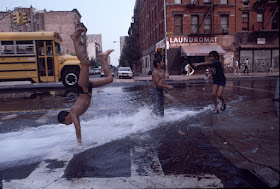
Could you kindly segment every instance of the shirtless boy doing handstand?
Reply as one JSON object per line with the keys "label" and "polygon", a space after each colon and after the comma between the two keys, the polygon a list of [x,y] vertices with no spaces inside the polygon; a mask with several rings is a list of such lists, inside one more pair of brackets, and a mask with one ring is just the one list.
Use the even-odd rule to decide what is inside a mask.
{"label": "shirtless boy doing handstand", "polygon": [[69,112],[65,111],[61,111],[58,115],[58,121],[66,125],[74,124],[76,132],[77,141],[79,145],[82,145],[80,118],[80,116],[90,107],[92,92],[92,88],[103,86],[112,82],[113,78],[111,74],[111,71],[108,65],[107,59],[110,53],[115,50],[109,50],[101,54],[100,55],[104,68],[105,78],[95,79],[89,79],[89,65],[88,61],[83,54],[79,45],[82,33],[87,32],[86,28],[78,28],[71,36],[73,41],[76,54],[81,63],[80,75],[79,76],[78,85],[79,96]]}

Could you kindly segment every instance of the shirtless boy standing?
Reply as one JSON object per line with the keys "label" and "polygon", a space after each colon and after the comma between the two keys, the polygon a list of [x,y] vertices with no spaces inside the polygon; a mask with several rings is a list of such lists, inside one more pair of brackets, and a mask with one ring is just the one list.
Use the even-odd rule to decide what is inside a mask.
{"label": "shirtless boy standing", "polygon": [[171,90],[173,89],[173,86],[169,85],[165,85],[164,81],[165,75],[164,66],[164,62],[162,57],[158,57],[160,58],[155,59],[153,63],[155,68],[152,75],[153,85],[152,89],[151,90],[151,95],[153,106],[153,113],[158,116],[164,116],[164,89]]}
{"label": "shirtless boy standing", "polygon": [[78,28],[71,36],[73,41],[76,54],[81,63],[80,75],[79,76],[78,85],[79,96],[69,112],[63,111],[58,114],[58,121],[66,125],[74,124],[76,132],[77,141],[79,145],[82,145],[81,132],[80,120],[79,118],[88,108],[90,106],[92,93],[92,88],[99,87],[111,83],[113,80],[108,64],[107,59],[109,55],[113,50],[109,50],[104,53],[100,54],[101,59],[103,63],[104,68],[105,78],[96,79],[92,80],[89,79],[89,65],[88,61],[83,54],[79,45],[82,33],[88,31],[84,28]]}

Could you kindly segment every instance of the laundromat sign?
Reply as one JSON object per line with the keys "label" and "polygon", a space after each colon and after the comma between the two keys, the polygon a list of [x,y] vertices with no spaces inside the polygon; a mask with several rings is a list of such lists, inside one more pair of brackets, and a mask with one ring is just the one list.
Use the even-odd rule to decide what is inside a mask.
{"label": "laundromat sign", "polygon": [[184,46],[197,45],[203,45],[212,44],[210,45],[218,44],[218,37],[205,36],[193,37],[188,36],[186,37],[169,37],[169,47],[173,48],[176,47]]}

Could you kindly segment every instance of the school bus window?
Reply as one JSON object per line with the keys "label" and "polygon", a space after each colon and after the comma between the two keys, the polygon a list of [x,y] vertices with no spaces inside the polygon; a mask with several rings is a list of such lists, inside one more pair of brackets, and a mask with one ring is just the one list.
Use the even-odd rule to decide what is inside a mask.
{"label": "school bus window", "polygon": [[33,41],[16,41],[16,44],[19,45],[33,45]]}
{"label": "school bus window", "polygon": [[14,45],[14,41],[1,41],[1,54],[6,55],[10,55],[15,53]]}
{"label": "school bus window", "polygon": [[14,41],[3,41],[2,40],[1,45],[14,45]]}
{"label": "school bus window", "polygon": [[34,55],[34,47],[32,46],[28,46],[20,45],[22,46],[17,46],[17,54],[23,54]]}
{"label": "school bus window", "polygon": [[41,41],[40,40],[38,44],[39,48],[39,56],[44,56],[45,52],[44,54],[44,43]]}
{"label": "school bus window", "polygon": [[46,76],[45,61],[45,59],[43,58],[39,58],[39,68],[40,76]]}
{"label": "school bus window", "polygon": [[48,76],[53,76],[54,75],[53,70],[54,72],[53,67],[53,62],[51,57],[49,57],[47,58],[48,72]]}
{"label": "school bus window", "polygon": [[63,54],[61,46],[62,47],[60,44],[56,43],[55,43],[55,50],[56,54],[60,55],[64,55]]}
{"label": "school bus window", "polygon": [[46,50],[47,56],[52,56],[53,55],[52,50],[52,42],[50,41],[46,41],[46,48],[47,52]]}
{"label": "school bus window", "polygon": [[47,56],[52,56],[53,55],[51,46],[47,46],[46,50],[47,48]]}
{"label": "school bus window", "polygon": [[4,48],[4,52],[3,53],[4,55],[8,55],[15,54],[14,50],[14,46],[3,46]]}

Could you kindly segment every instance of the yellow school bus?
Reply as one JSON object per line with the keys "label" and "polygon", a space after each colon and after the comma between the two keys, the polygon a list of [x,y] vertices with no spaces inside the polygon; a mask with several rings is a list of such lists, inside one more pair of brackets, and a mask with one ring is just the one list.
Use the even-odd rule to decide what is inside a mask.
{"label": "yellow school bus", "polygon": [[59,34],[55,32],[0,32],[0,81],[29,80],[36,83],[43,82],[57,82],[62,81],[65,87],[73,87],[77,86],[80,69],[80,63],[76,56],[64,55],[62,47],[62,40]]}

